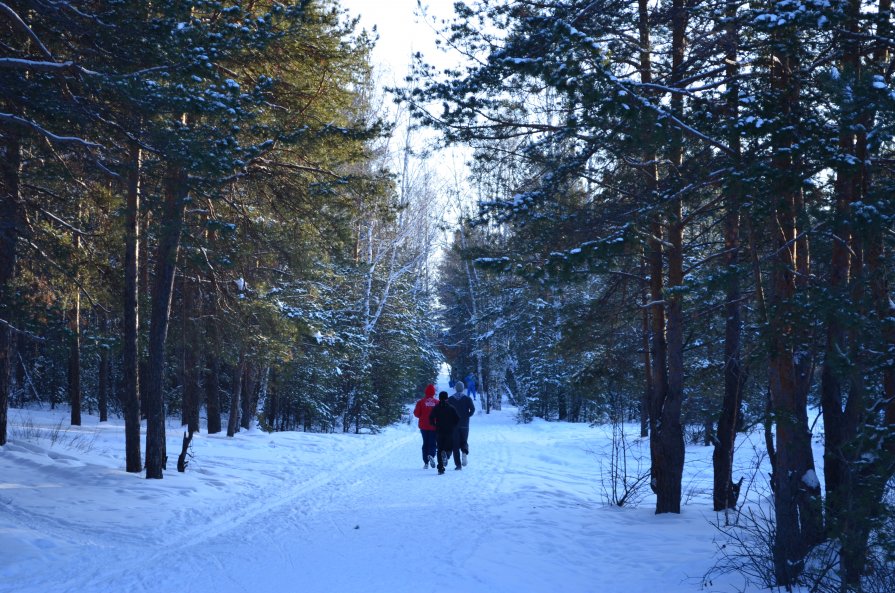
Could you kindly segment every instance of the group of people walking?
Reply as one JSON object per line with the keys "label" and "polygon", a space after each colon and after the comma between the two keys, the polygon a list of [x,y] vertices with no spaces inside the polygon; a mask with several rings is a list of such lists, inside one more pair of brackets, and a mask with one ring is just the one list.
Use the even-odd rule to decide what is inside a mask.
{"label": "group of people walking", "polygon": [[415,403],[414,414],[419,420],[418,424],[423,438],[422,453],[425,468],[435,468],[437,463],[438,474],[443,474],[452,457],[457,471],[467,465],[469,424],[469,418],[476,412],[473,400],[465,391],[465,384],[458,380],[453,386],[455,393],[449,396],[448,392],[442,390],[435,399],[435,386],[430,384],[425,389],[425,396]]}

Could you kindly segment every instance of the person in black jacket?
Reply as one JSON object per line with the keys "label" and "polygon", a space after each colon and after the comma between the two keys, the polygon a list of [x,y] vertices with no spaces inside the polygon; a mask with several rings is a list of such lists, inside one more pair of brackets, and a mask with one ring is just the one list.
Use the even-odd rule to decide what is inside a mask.
{"label": "person in black jacket", "polygon": [[453,437],[455,429],[460,420],[455,409],[448,402],[448,393],[444,391],[439,393],[439,404],[433,408],[429,418],[430,424],[435,427],[438,450],[438,474],[444,474],[447,460],[453,448]]}
{"label": "person in black jacket", "polygon": [[470,418],[475,412],[475,406],[473,400],[469,395],[464,393],[465,386],[463,382],[458,381],[455,385],[456,392],[448,398],[448,403],[455,409],[459,417],[459,421],[454,433],[453,442],[453,455],[456,471],[467,464],[467,456],[469,452],[468,441]]}

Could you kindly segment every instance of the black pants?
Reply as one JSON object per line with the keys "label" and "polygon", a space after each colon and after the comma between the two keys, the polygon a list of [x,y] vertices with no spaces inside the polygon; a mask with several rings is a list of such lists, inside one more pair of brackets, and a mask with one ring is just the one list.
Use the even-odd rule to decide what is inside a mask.
{"label": "black pants", "polygon": [[437,432],[438,463],[437,467],[440,474],[445,471],[445,463],[451,452],[453,447],[452,433],[447,433]]}
{"label": "black pants", "polygon": [[468,442],[469,426],[458,426],[455,429],[452,441],[453,441],[453,450],[452,450],[454,462],[456,467],[461,467],[461,452],[468,455],[469,451],[468,446]]}

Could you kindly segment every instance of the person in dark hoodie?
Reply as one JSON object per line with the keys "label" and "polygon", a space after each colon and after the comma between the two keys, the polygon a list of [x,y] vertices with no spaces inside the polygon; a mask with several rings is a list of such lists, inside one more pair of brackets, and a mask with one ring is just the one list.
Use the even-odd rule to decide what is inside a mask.
{"label": "person in dark hoodie", "polygon": [[436,467],[437,441],[435,427],[430,423],[429,418],[431,412],[438,405],[438,401],[435,397],[436,390],[434,385],[430,384],[425,387],[424,397],[417,401],[413,413],[419,420],[418,424],[423,440],[422,449],[422,453],[424,464],[424,468],[432,467]]}
{"label": "person in dark hoodie", "polygon": [[435,427],[438,449],[438,462],[437,466],[439,474],[445,474],[445,465],[453,448],[452,440],[459,418],[455,409],[448,402],[448,393],[444,391],[439,393],[439,404],[431,411],[429,419],[430,423]]}
{"label": "person in dark hoodie", "polygon": [[453,439],[453,456],[455,464],[455,469],[458,470],[467,465],[469,424],[469,419],[475,412],[475,408],[473,400],[470,396],[464,393],[465,384],[459,381],[455,385],[455,393],[450,397],[448,401],[458,414],[459,421]]}

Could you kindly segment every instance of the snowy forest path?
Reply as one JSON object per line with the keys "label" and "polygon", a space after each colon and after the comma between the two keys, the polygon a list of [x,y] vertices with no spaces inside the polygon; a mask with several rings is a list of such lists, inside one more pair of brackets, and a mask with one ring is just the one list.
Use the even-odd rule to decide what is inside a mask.
{"label": "snowy forest path", "polygon": [[[70,470],[85,473],[121,498],[131,500],[134,525],[102,516],[102,501],[92,501],[75,490],[69,495],[100,515],[89,526],[51,511],[57,507],[47,504],[48,514],[7,517],[66,546],[48,552],[69,555],[73,560],[65,564],[64,573],[29,574],[23,591],[113,590],[116,584],[128,579],[131,591],[157,591],[253,588],[266,578],[256,572],[256,566],[277,566],[272,582],[281,582],[284,572],[293,573],[298,581],[327,584],[320,591],[338,590],[339,575],[314,574],[331,566],[333,556],[350,558],[354,568],[374,574],[384,566],[411,567],[410,559],[435,552],[439,531],[449,530],[453,553],[443,567],[444,579],[470,561],[489,522],[489,512],[499,501],[499,491],[512,456],[504,431],[516,423],[508,417],[498,426],[485,428],[480,414],[472,420],[470,463],[464,470],[439,476],[434,469],[421,469],[419,432],[414,424],[391,427],[379,435],[278,434],[274,437],[258,430],[240,434],[229,442],[221,442],[225,437],[202,435],[195,443],[194,459],[186,474],[167,473],[164,484],[192,478],[183,488],[156,489],[162,483],[81,464]],[[136,519],[155,505],[167,506],[163,525],[141,525]],[[442,518],[448,508],[458,513],[463,525],[474,525],[477,529],[452,529]],[[391,590],[400,591],[406,576],[399,571]],[[168,434],[172,440],[179,431],[172,425]],[[357,575],[345,575],[347,588]],[[183,571],[157,570],[182,565]],[[164,582],[169,574],[177,575],[174,581]],[[212,460],[206,450],[217,453]]]}
{"label": "snowy forest path", "polygon": [[[312,509],[322,501],[338,497],[338,493],[354,486],[358,481],[355,475],[356,467],[374,466],[383,459],[408,446],[413,435],[400,435],[399,437],[374,443],[369,441],[374,437],[367,437],[366,442],[357,439],[358,450],[346,455],[345,460],[326,468],[315,468],[319,471],[295,471],[280,472],[289,480],[273,489],[261,488],[246,491],[243,497],[232,499],[230,506],[217,509],[219,513],[198,517],[192,508],[178,514],[182,524],[192,526],[159,543],[156,549],[135,561],[124,563],[118,572],[136,572],[147,575],[142,581],[146,591],[158,591],[158,576],[151,567],[162,564],[175,564],[183,559],[191,566],[206,564],[197,574],[226,574],[227,558],[235,556],[228,549],[250,545],[257,553],[281,555],[284,561],[288,561],[290,555],[275,538],[258,536],[271,530],[288,531],[301,530],[299,518],[308,507]],[[116,575],[109,573],[108,567],[99,567],[97,575],[85,575],[91,583],[116,582]],[[303,464],[302,455],[293,453],[281,460],[286,464],[297,468]],[[195,583],[201,589],[211,583]],[[237,555],[248,560],[253,555]],[[183,579],[189,580],[189,575],[181,575]]]}
{"label": "snowy forest path", "polygon": [[[606,507],[601,493],[600,464],[609,443],[604,428],[538,421],[520,425],[512,408],[486,414],[479,412],[471,419],[469,466],[442,475],[421,465],[421,438],[415,421],[388,427],[379,434],[266,433],[255,429],[228,437],[203,434],[194,438],[194,455],[185,473],[168,472],[163,480],[147,480],[121,468],[121,425],[98,425],[71,430],[73,436],[99,431],[94,447],[84,459],[41,445],[13,445],[0,450],[0,469],[8,478],[0,490],[0,593],[160,593],[323,592],[439,593],[445,590],[496,593],[563,591],[570,593],[642,593],[653,588],[630,587],[632,576],[642,583],[661,583],[668,593],[696,592],[713,548],[706,514],[690,512],[678,517],[656,517],[648,503],[634,510]],[[169,451],[180,434],[173,424],[169,429]],[[690,452],[711,459],[701,446]]]}

